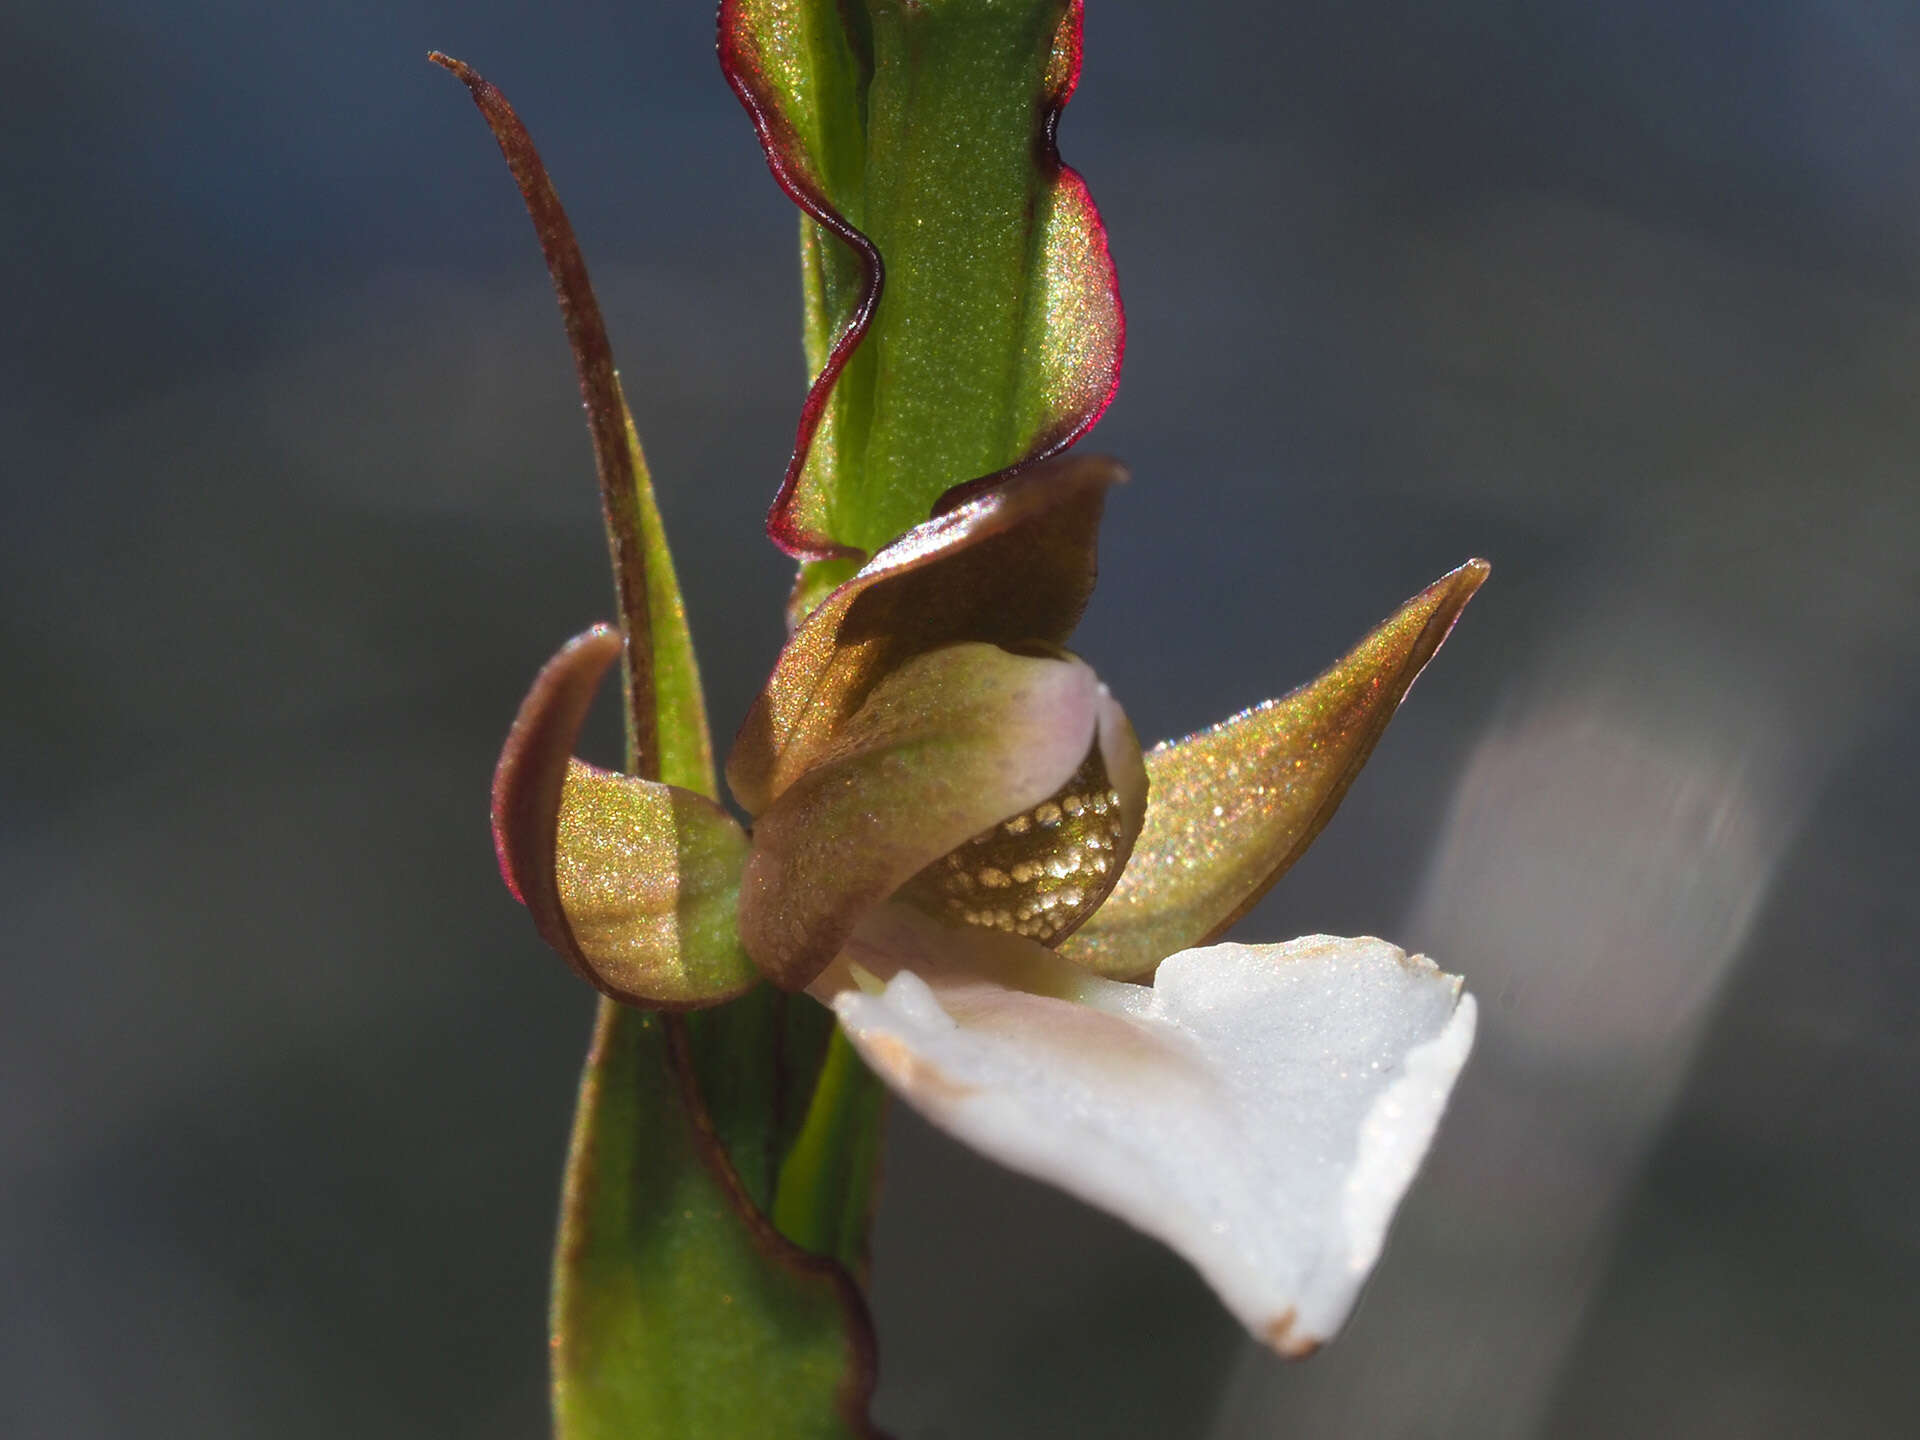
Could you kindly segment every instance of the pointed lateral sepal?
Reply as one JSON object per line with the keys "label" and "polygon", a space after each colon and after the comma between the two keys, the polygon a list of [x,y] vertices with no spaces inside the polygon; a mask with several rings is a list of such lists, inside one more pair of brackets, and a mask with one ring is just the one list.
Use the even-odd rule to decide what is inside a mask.
{"label": "pointed lateral sepal", "polygon": [[941,0],[898,6],[844,6],[833,0],[721,0],[719,48],[723,69],[754,123],[771,169],[783,189],[835,242],[808,233],[803,253],[810,358],[816,366],[787,475],[768,516],[768,535],[791,555],[812,560],[872,551],[926,516],[933,501],[948,488],[1059,452],[1096,423],[1118,385],[1125,326],[1105,230],[1083,180],[1058,157],[1057,124],[1080,76],[1082,0]]}
{"label": "pointed lateral sepal", "polygon": [[1147,822],[1127,870],[1101,910],[1060,951],[1097,973],[1125,979],[1145,974],[1166,954],[1216,938],[1251,907],[1304,852],[1332,817],[1405,695],[1489,572],[1486,562],[1474,559],[1411,599],[1321,677],[1283,698],[1265,703],[1190,738],[1154,747],[1145,760],[1151,786]]}
{"label": "pointed lateral sepal", "polygon": [[742,993],[758,979],[735,934],[733,919],[748,842],[738,826],[715,802],[676,787],[599,770],[570,757],[599,681],[621,652],[621,636],[609,626],[597,626],[571,641],[542,669],[515,719],[495,772],[492,812],[496,849],[508,888],[526,905],[540,935],[577,972],[608,996],[641,1007],[679,1009],[713,1004]]}

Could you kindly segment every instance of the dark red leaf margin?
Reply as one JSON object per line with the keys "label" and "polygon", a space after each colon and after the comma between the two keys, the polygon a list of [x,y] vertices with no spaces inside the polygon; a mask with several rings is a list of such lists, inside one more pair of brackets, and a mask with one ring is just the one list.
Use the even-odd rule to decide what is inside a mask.
{"label": "dark red leaf margin", "polygon": [[1125,315],[1106,227],[1083,176],[1062,161],[1058,145],[1058,129],[1061,115],[1077,89],[1082,72],[1084,49],[1084,0],[1072,0],[1054,39],[1053,53],[1042,100],[1041,169],[1049,175],[1056,190],[1084,211],[1098,261],[1114,307],[1114,325],[1105,380],[1064,427],[1041,436],[1034,450],[1019,463],[1023,466],[1045,459],[1072,445],[1101,419],[1117,391],[1125,352],[1126,334]]}
{"label": "dark red leaf margin", "polygon": [[835,382],[868,330],[884,284],[884,264],[876,246],[833,206],[792,123],[778,105],[766,72],[763,32],[756,27],[749,0],[719,0],[717,50],[723,74],[750,117],[774,180],[798,207],[857,254],[863,277],[860,299],[833,344],[804,401],[789,466],[767,516],[767,533],[775,545],[794,558],[809,560],[858,557],[858,551],[803,528],[791,512],[810,447]]}

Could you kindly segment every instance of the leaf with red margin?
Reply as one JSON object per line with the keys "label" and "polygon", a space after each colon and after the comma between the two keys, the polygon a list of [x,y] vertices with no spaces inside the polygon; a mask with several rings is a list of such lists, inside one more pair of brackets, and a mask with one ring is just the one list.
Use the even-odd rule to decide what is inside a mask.
{"label": "leaf with red margin", "polygon": [[1082,0],[1032,0],[1016,6],[982,0],[721,0],[719,47],[723,68],[753,121],[775,178],[803,210],[803,275],[808,301],[808,360],[817,373],[803,409],[791,464],[768,518],[769,536],[789,553],[812,561],[869,552],[923,519],[946,490],[1065,449],[1100,417],[1117,386],[1125,326],[1104,228],[1082,179],[1058,158],[1058,119],[1079,78]]}
{"label": "leaf with red margin", "polygon": [[[702,1090],[701,1071],[766,1076],[763,1005],[751,996],[706,1014],[698,1038],[684,1017],[642,1013],[603,999],[581,1085],[566,1170],[551,1315],[555,1430],[561,1440],[607,1440],[634,1435],[853,1437],[876,1435],[867,1414],[875,1377],[874,1334],[860,1289],[844,1265],[802,1249],[777,1230],[763,1209],[771,1198],[740,1176],[732,1130]],[[625,627],[630,768],[710,797],[718,792],[690,636],[640,448],[618,387],[607,338],[575,238],[528,134],[500,92],[458,61],[431,56],[467,84],[521,187],[552,274],[579,372],[601,478]],[[512,748],[550,745],[579,720],[594,676],[612,661],[613,636],[601,629],[582,637],[552,681],[566,692]],[[558,800],[559,767],[527,765],[528,783],[496,797],[496,823],[542,831]],[[552,863],[552,837],[537,846],[502,846],[510,886],[566,925],[555,887],[537,883],[527,867]],[[729,1096],[728,1119],[757,1108],[755,1096]]]}

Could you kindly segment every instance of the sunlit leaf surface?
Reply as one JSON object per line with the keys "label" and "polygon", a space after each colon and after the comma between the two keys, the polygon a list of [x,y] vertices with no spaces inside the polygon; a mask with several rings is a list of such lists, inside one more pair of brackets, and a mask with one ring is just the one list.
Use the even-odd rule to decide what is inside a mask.
{"label": "sunlit leaf surface", "polygon": [[[780,1114],[770,1095],[736,1087],[725,1095],[723,1135],[702,1093],[700,1073],[756,1077],[769,1091],[782,1088],[778,1067],[734,1065],[736,1056],[765,1057],[765,1032],[783,1004],[751,997],[707,1016],[696,1034],[686,1019],[600,1002],[571,1137],[555,1265],[551,1320],[555,1425],[561,1440],[626,1440],[640,1435],[845,1437],[872,1434],[866,1414],[874,1380],[872,1323],[849,1271],[833,1259],[804,1252],[776,1229],[732,1162],[730,1142],[751,1150],[755,1180],[767,1185],[774,1146],[746,1144],[756,1129],[742,1117]],[[611,352],[576,241],[530,138],[503,96],[465,66],[437,57],[466,83],[509,160],[548,259],[580,374],[602,483],[627,644],[629,746],[634,770],[710,800],[718,793],[691,638],[639,443],[615,379]]]}
{"label": "sunlit leaf surface", "polygon": [[1125,335],[1105,231],[1081,177],[1060,162],[1054,132],[1080,73],[1080,1],[924,0],[911,6],[886,0],[722,0],[720,53],[729,78],[753,119],[776,178],[806,213],[802,245],[809,359],[815,371],[787,479],[769,517],[769,534],[790,553],[810,559],[873,550],[921,520],[946,489],[1064,448],[1095,422],[1116,388]]}

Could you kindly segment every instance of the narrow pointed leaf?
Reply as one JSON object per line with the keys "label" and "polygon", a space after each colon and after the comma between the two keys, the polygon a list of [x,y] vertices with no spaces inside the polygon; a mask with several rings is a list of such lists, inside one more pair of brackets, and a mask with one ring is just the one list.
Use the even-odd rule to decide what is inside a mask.
{"label": "narrow pointed leaf", "polygon": [[1489,572],[1484,560],[1463,565],[1412,599],[1321,677],[1280,700],[1266,702],[1195,736],[1153,748],[1145,761],[1151,787],[1145,828],[1115,891],[1094,917],[1060,948],[1063,954],[1101,974],[1127,979],[1148,973],[1163,956],[1217,937],[1252,906],[1294,862],[1331,818],[1404,696]]}
{"label": "narrow pointed leaf", "polygon": [[609,1003],[602,1005],[581,1089],[567,1179],[554,1302],[556,1331],[555,1422],[560,1440],[628,1440],[641,1436],[698,1436],[710,1440],[755,1440],[772,1435],[808,1440],[872,1435],[865,1415],[875,1375],[871,1332],[844,1320],[864,1307],[843,1267],[792,1247],[742,1195],[694,1084],[682,1018],[642,1013]]}
{"label": "narrow pointed leaf", "polygon": [[1081,178],[1059,160],[1057,124],[1080,74],[1080,0],[933,0],[904,6],[892,0],[722,0],[721,63],[753,120],[776,178],[806,213],[802,250],[810,361],[816,370],[787,477],[769,517],[769,535],[791,554],[816,560],[853,551],[869,553],[922,519],[946,489],[1061,450],[1097,421],[1117,385],[1125,329],[1104,228]]}
{"label": "narrow pointed leaf", "polygon": [[[651,639],[650,654],[660,779],[678,788],[717,800],[719,791],[703,687],[684,602],[641,442],[631,415],[621,395],[620,407],[634,489],[634,515],[642,561]],[[638,736],[629,739],[638,749]]]}
{"label": "narrow pointed leaf", "polygon": [[[765,1022],[784,1008],[784,997],[755,995],[698,1016],[699,1035],[679,1016],[644,1014],[602,999],[574,1117],[555,1260],[551,1318],[555,1427],[559,1440],[608,1440],[635,1435],[856,1437],[874,1434],[866,1414],[874,1383],[874,1340],[863,1298],[845,1268],[799,1249],[775,1229],[736,1171],[729,1147],[759,1135],[787,1083],[766,1059]],[[619,388],[605,331],[577,242],[530,139],[504,98],[463,64],[433,57],[467,83],[519,182],[552,274],[586,400],[627,641],[626,710],[630,767],[695,795],[717,796],[717,779],[691,636],[637,433]],[[593,682],[612,659],[605,632],[588,643],[593,677],[575,674],[555,724],[575,733]],[[569,773],[549,765],[517,804],[520,811],[547,806]],[[705,1072],[734,1078],[717,1121],[702,1092],[695,1054]],[[771,1187],[772,1151],[760,1146],[761,1196]],[[540,869],[557,886],[552,862]]]}
{"label": "narrow pointed leaf", "polygon": [[657,703],[653,681],[649,588],[639,512],[641,477],[635,471],[637,444],[630,445],[630,427],[605,326],[574,232],[530,136],[504,95],[465,63],[435,51],[428,58],[462,80],[492,132],[520,190],[549,269],[575,363],[598,474],[625,641],[630,741],[652,771],[657,743]]}

